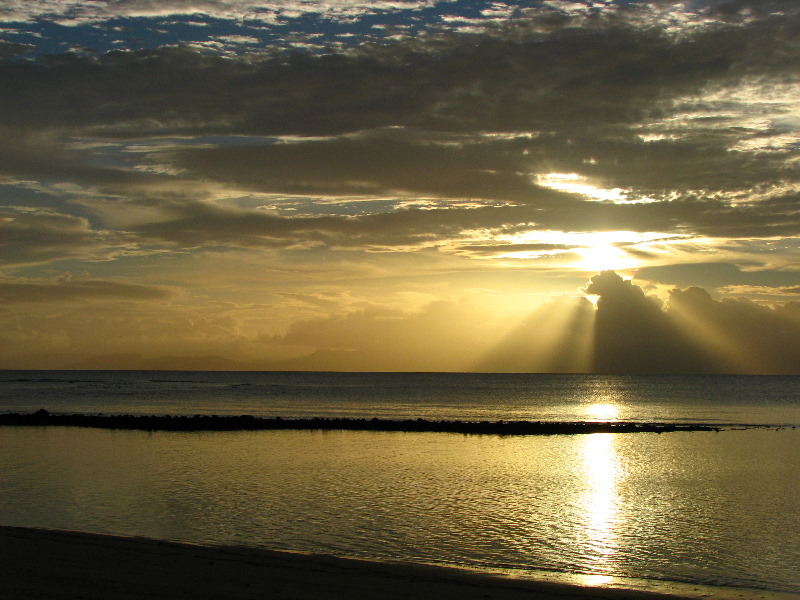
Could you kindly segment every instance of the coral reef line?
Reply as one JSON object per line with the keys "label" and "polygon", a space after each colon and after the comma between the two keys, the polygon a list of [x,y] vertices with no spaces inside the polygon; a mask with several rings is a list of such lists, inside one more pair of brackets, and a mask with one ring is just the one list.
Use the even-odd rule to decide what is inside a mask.
{"label": "coral reef line", "polygon": [[313,417],[309,418],[254,417],[249,415],[231,416],[207,415],[128,415],[52,414],[44,409],[28,414],[14,413],[0,414],[0,425],[21,426],[65,426],[131,430],[164,431],[241,431],[264,430],[337,430],[391,432],[424,432],[503,435],[551,435],[562,434],[663,432],[688,431],[719,431],[722,426],[699,423],[680,424],[652,422],[587,421],[574,422],[522,421],[500,420],[494,421],[434,420],[421,419],[337,418]]}

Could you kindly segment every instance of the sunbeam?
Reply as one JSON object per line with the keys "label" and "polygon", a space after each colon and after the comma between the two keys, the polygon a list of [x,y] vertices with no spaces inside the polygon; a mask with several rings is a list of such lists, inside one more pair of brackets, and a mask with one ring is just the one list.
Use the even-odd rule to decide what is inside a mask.
{"label": "sunbeam", "polygon": [[525,319],[486,354],[478,363],[476,369],[484,371],[563,372],[581,373],[590,371],[593,361],[594,329],[594,307],[587,299],[579,297],[564,296],[555,299],[540,307]]}

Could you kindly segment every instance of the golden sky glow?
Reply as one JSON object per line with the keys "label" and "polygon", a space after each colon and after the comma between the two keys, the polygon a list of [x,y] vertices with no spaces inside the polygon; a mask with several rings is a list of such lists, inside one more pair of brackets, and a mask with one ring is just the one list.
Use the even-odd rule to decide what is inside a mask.
{"label": "golden sky glow", "polygon": [[292,2],[274,6],[231,0],[186,12],[178,2],[154,11],[150,2],[90,4],[76,0],[0,9],[0,272],[0,367],[568,371],[633,372],[797,372],[800,368],[800,237],[798,155],[800,148],[800,54],[791,27],[800,9],[792,3],[730,2],[533,2],[528,4],[493,2]]}

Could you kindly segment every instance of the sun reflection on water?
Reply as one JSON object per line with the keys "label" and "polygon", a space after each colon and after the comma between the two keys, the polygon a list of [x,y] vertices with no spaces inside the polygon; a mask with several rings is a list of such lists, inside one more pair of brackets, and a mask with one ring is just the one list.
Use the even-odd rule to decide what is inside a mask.
{"label": "sun reflection on water", "polygon": [[595,574],[591,575],[584,575],[581,579],[584,584],[593,587],[599,587],[607,585],[612,583],[616,580],[614,577],[607,575],[602,575]]}
{"label": "sun reflection on water", "polygon": [[616,405],[607,403],[596,403],[587,407],[588,418],[592,420],[604,421],[608,421],[616,419],[618,415],[618,410]]}
{"label": "sun reflection on water", "polygon": [[581,452],[582,470],[585,482],[585,490],[580,500],[584,513],[584,525],[585,547],[583,553],[590,561],[598,576],[606,575],[614,560],[617,547],[617,534],[620,518],[618,505],[619,499],[617,484],[622,471],[615,447],[615,434],[598,433],[586,435]]}

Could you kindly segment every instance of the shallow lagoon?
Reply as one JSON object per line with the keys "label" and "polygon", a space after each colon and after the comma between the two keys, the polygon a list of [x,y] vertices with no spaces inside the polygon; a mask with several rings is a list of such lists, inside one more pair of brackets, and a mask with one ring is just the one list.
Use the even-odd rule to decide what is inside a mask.
{"label": "shallow lagoon", "polygon": [[60,372],[0,371],[0,411],[32,411],[187,415],[204,414],[298,417],[401,418],[573,421],[614,420],[642,422],[772,424],[786,428],[701,432],[520,436],[407,433],[283,431],[177,433],[0,426],[0,512],[2,524],[60,528],[212,543],[239,543],[270,548],[392,560],[430,562],[567,577],[588,583],[614,583],[628,578],[800,593],[800,432],[800,377],[688,376],[625,377],[589,375],[488,374]]}
{"label": "shallow lagoon", "polygon": [[0,510],[4,524],[58,528],[211,543],[237,543],[281,549],[393,560],[441,563],[503,570],[573,574],[590,583],[613,583],[617,577],[800,593],[800,545],[800,432],[791,429],[653,434],[599,434],[541,437],[359,432],[255,432],[155,433],[67,428],[1,428],[0,433]]}

